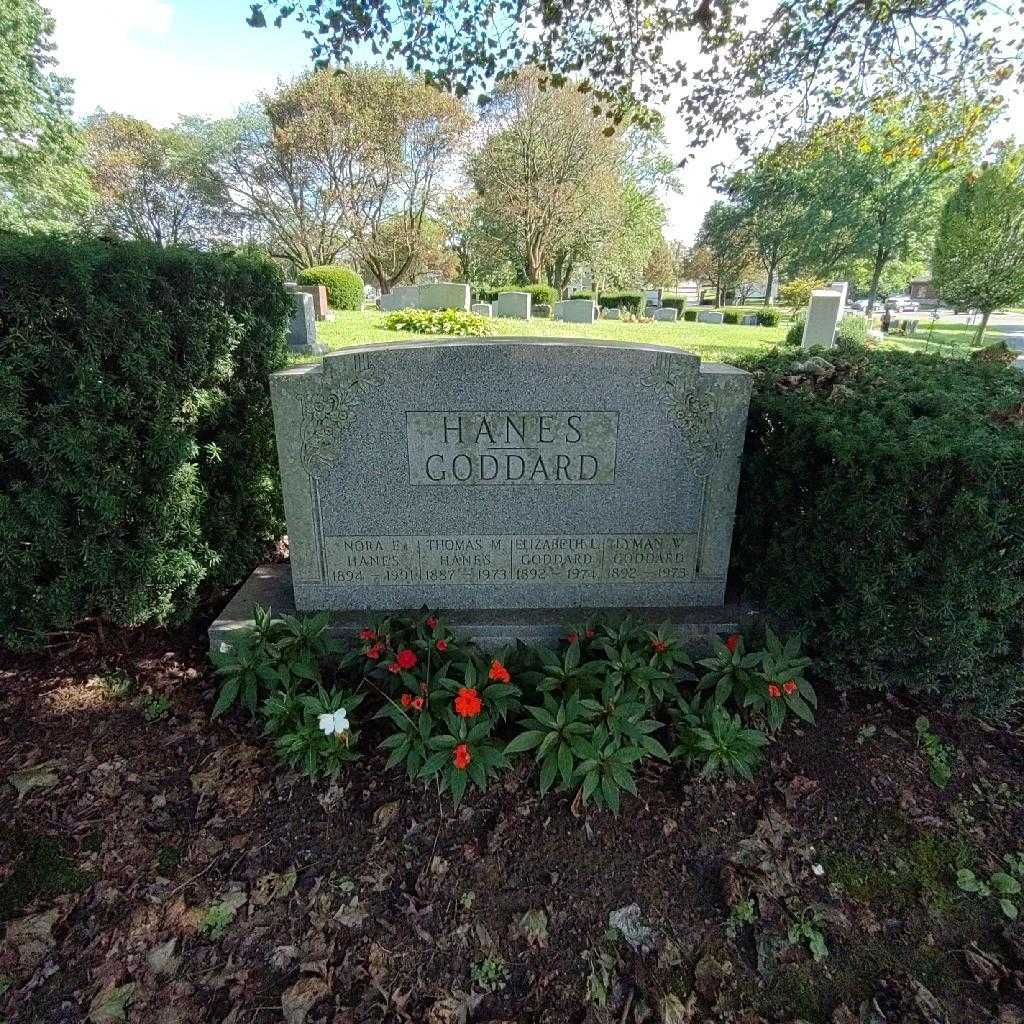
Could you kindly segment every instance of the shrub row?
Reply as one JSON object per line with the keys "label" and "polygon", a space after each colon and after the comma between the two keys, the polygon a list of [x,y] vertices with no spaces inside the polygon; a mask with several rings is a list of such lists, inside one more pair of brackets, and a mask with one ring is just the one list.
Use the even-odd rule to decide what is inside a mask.
{"label": "shrub row", "polygon": [[494,301],[499,294],[516,291],[531,294],[531,304],[540,304],[553,305],[559,298],[557,290],[552,286],[545,284],[518,285],[510,284],[499,286],[473,285],[471,290],[476,297],[474,301],[489,303]]}
{"label": "shrub row", "polygon": [[468,336],[486,336],[492,333],[492,323],[490,319],[468,311],[451,309],[443,310],[430,310],[409,308],[390,313],[385,318],[384,325],[386,329],[433,335]]}
{"label": "shrub row", "polygon": [[968,709],[996,713],[1024,696],[1024,458],[1024,377],[1010,369],[937,357],[851,347],[832,351],[815,373],[799,370],[800,358],[776,351],[742,364],[755,374],[733,551],[732,577],[748,597],[807,627],[818,654],[840,684],[916,690]]}
{"label": "shrub row", "polygon": [[308,267],[297,274],[297,283],[305,285],[324,285],[327,292],[328,302],[331,307],[338,310],[362,310],[364,298],[364,281],[358,274],[347,268],[334,265]]}
{"label": "shrub row", "polygon": [[267,377],[287,363],[284,332],[291,305],[281,272],[267,260],[247,255],[216,255],[106,240],[0,234],[0,537],[0,639],[13,648],[38,643],[44,635],[94,617],[126,625],[188,616],[203,593],[238,582],[283,527]]}
{"label": "shrub row", "polygon": [[[643,294],[639,292],[624,291],[620,292],[613,292],[601,293],[597,299],[601,308],[618,308],[638,316],[642,313],[644,302]],[[573,294],[573,298],[594,298],[593,292],[578,292]]]}
{"label": "shrub row", "polygon": [[690,322],[694,322],[701,311],[711,310],[723,313],[723,324],[739,325],[743,317],[752,315],[756,316],[758,326],[775,327],[779,325],[781,316],[779,310],[771,307],[709,307],[683,309],[683,319]]}

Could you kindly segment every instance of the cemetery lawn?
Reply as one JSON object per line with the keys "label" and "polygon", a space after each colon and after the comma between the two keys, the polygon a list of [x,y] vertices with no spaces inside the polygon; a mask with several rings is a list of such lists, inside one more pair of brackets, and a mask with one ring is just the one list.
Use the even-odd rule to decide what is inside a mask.
{"label": "cemetery lawn", "polygon": [[[495,336],[514,337],[564,337],[618,341],[636,341],[674,345],[694,353],[709,361],[728,361],[774,347],[784,339],[786,329],[746,326],[701,324],[688,322],[639,324],[608,320],[597,321],[593,326],[534,319],[529,321],[497,318],[493,322]],[[318,339],[332,350],[371,342],[411,340],[425,335],[388,330],[383,326],[385,315],[377,311],[335,311],[333,320],[318,324]]]}
{"label": "cemetery lawn", "polygon": [[[372,1022],[566,1024],[673,1022],[855,1024],[862,1004],[873,1005],[872,1020],[921,1024],[1017,1023],[1024,985],[1024,927],[1003,915],[997,899],[959,891],[956,871],[969,868],[987,880],[1024,836],[1020,780],[1024,734],[1020,718],[991,727],[930,712],[931,729],[948,749],[953,778],[937,787],[913,723],[923,709],[879,696],[840,697],[823,686],[817,727],[787,731],[753,781],[707,781],[678,764],[645,768],[620,817],[577,807],[562,793],[540,798],[526,765],[483,795],[471,794],[459,811],[385,767],[372,723],[360,743],[369,753],[333,786],[311,784],[279,767],[244,717],[210,721],[214,682],[197,627],[70,636],[51,657],[0,658],[0,1020],[47,1024],[125,1020],[131,1024],[368,1024]],[[633,904],[653,950],[641,952],[608,933],[609,915]]]}

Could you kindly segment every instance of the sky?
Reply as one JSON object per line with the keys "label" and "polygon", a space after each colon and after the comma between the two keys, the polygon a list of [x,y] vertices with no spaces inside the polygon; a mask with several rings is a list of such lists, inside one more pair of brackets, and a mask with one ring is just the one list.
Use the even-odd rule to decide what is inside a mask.
{"label": "sky", "polygon": [[[309,45],[297,23],[286,23],[282,28],[250,29],[244,22],[249,10],[246,0],[42,0],[56,20],[55,39],[60,72],[75,79],[76,115],[92,114],[98,107],[142,118],[158,126],[169,126],[181,115],[220,117],[230,115],[243,103],[252,101],[260,91],[272,90],[279,79],[290,79],[310,67]],[[707,207],[718,197],[707,181],[715,163],[731,163],[738,154],[729,139],[720,139],[691,159],[680,173],[683,193],[665,197],[668,216],[666,237],[692,242]],[[674,156],[683,158],[686,140],[671,110],[666,111],[666,135]],[[1002,134],[1012,131],[1024,139],[1024,103],[1018,101]]]}

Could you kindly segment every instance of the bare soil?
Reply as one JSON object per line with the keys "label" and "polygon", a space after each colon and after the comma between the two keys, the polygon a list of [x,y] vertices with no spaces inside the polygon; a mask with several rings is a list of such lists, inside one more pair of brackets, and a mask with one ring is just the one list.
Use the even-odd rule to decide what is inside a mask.
{"label": "bare soil", "polygon": [[[645,771],[638,799],[626,798],[621,816],[576,808],[566,794],[539,799],[526,767],[483,796],[471,794],[458,812],[370,754],[332,788],[283,771],[244,718],[210,724],[213,687],[199,631],[122,632],[70,653],[0,661],[0,781],[0,859],[0,1022],[81,1022],[354,1024],[358,1022],[618,1022],[872,1022],[1024,1022],[1024,923],[1006,918],[996,900],[959,892],[958,867],[989,877],[1004,855],[1024,849],[1024,731],[930,715],[932,728],[954,753],[952,783],[936,787],[913,728],[921,708],[882,698],[844,697],[817,681],[823,700],[816,728],[787,731],[754,783],[705,780],[677,764]],[[609,915],[635,904],[634,929],[609,934]],[[801,922],[821,935],[828,955],[815,962],[807,935],[791,934]]]}

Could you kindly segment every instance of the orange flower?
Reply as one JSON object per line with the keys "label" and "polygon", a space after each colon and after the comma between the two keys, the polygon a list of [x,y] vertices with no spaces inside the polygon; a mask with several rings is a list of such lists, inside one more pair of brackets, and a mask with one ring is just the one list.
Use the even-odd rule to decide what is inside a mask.
{"label": "orange flower", "polygon": [[470,688],[460,688],[454,702],[454,711],[462,717],[474,717],[480,714],[482,710],[482,702],[476,689]]}
{"label": "orange flower", "polygon": [[782,691],[778,685],[774,683],[769,683],[767,690],[769,696],[774,699],[781,697]]}
{"label": "orange flower", "polygon": [[471,761],[471,755],[468,746],[464,743],[460,743],[454,748],[453,755],[453,763],[456,768],[463,770],[467,768]]}
{"label": "orange flower", "polygon": [[504,665],[499,660],[493,660],[490,666],[488,676],[490,680],[505,683],[510,683],[510,674]]}
{"label": "orange flower", "polygon": [[423,709],[425,702],[423,696],[419,696],[411,699],[411,704],[412,708],[416,711],[420,711]]}
{"label": "orange flower", "polygon": [[436,642],[436,649],[441,652],[446,652],[448,648],[448,644],[445,640],[441,639]]}
{"label": "orange flower", "polygon": [[403,707],[408,707],[412,705],[413,701],[412,693],[407,692],[403,692],[400,699],[401,703]]}
{"label": "orange flower", "polygon": [[741,638],[739,634],[732,634],[726,639],[725,644],[730,653],[735,653],[736,650]]}
{"label": "orange flower", "polygon": [[662,640],[655,640],[651,642],[653,650],[658,653],[665,653],[668,649],[668,643]]}
{"label": "orange flower", "polygon": [[798,688],[797,683],[793,680],[789,680],[783,684],[783,691],[788,695],[793,694]]}

